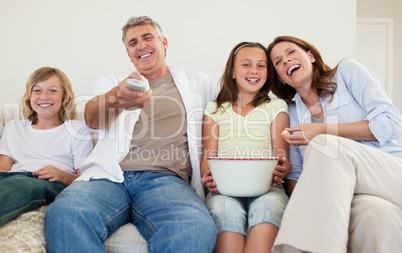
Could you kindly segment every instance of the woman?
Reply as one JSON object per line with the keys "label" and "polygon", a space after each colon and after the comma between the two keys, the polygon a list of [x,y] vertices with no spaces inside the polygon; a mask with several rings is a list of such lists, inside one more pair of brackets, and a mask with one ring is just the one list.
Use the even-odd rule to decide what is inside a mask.
{"label": "woman", "polygon": [[[281,227],[274,246],[274,252],[296,252],[300,251],[323,252],[345,252],[349,250],[363,252],[394,252],[402,248],[402,241],[400,237],[402,233],[402,143],[400,139],[402,132],[402,123],[400,114],[386,94],[379,81],[367,68],[352,60],[343,60],[333,70],[324,63],[319,52],[313,45],[300,39],[288,36],[282,36],[275,39],[268,47],[270,80],[273,85],[273,93],[289,103],[290,128],[283,135],[290,145],[290,162],[293,170],[287,179],[290,194],[297,183],[284,215]],[[382,229],[385,224],[390,224],[393,228]]]}

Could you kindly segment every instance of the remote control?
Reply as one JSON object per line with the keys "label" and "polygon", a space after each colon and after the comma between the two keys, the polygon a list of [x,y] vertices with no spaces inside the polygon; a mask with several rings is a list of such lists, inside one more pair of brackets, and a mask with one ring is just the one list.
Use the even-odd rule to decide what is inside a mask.
{"label": "remote control", "polygon": [[126,81],[128,88],[132,89],[132,90],[144,92],[144,93],[149,90],[149,84],[147,80],[146,79],[142,81],[135,79],[127,79]]}

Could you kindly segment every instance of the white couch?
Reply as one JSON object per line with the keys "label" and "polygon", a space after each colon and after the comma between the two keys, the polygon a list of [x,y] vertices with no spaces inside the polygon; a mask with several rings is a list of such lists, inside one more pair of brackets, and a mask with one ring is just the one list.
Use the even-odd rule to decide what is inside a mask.
{"label": "white couch", "polygon": [[[47,206],[43,206],[34,211],[23,214],[13,221],[0,228],[0,252],[46,252],[46,245],[44,233],[44,218]],[[147,244],[134,225],[130,223],[123,226],[112,235],[104,244],[105,249],[107,253],[128,252],[139,252],[137,253],[147,252]],[[0,105],[0,138],[3,132],[4,126],[9,120],[23,119],[23,117],[18,104],[6,104],[4,105]],[[84,121],[83,111],[81,110],[74,119]]]}

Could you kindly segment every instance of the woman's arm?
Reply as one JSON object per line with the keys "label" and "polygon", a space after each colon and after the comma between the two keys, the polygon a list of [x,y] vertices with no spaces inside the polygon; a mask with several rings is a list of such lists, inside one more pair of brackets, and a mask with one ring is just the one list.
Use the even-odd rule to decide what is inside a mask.
{"label": "woman's arm", "polygon": [[371,131],[369,127],[369,122],[365,120],[357,122],[344,124],[327,124],[327,129],[326,133],[328,134],[335,135],[355,140],[362,140],[373,141],[377,140]]}
{"label": "woman's arm", "polygon": [[293,128],[288,132],[303,131],[303,135],[294,134],[290,140],[297,145],[305,145],[314,137],[319,134],[328,134],[335,135],[355,140],[378,141],[381,146],[389,140],[401,138],[402,134],[402,121],[401,114],[389,98],[380,82],[372,72],[364,66],[353,60],[344,60],[339,65],[335,77],[337,84],[336,99],[330,103],[336,103],[339,117],[339,124],[307,124]]}
{"label": "woman's arm", "polygon": [[10,171],[12,166],[14,163],[14,161],[8,156],[4,155],[0,155],[0,172],[8,172]]}
{"label": "woman's arm", "polygon": [[216,183],[213,180],[209,167],[208,162],[206,159],[208,157],[217,157],[218,145],[219,127],[217,123],[212,119],[205,114],[203,124],[203,146],[204,150],[200,168],[201,172],[201,182],[208,190],[212,195],[218,194],[218,191],[216,187]]}
{"label": "woman's arm", "polygon": [[[356,140],[377,140],[381,145],[390,140],[397,139],[402,137],[402,121],[401,114],[388,96],[383,86],[376,76],[366,67],[353,60],[348,60],[340,62],[336,75],[337,85],[343,90],[339,94],[339,98],[346,97],[350,94],[354,101],[349,104],[358,103],[351,108],[347,102],[340,112],[350,117],[348,122],[342,121],[338,123],[344,123],[364,121],[368,122],[368,127],[371,133],[375,137],[374,139],[367,137],[367,139],[357,133],[359,130],[358,128],[352,137],[343,134],[348,138]],[[353,120],[353,115],[357,114],[362,115],[358,112],[364,112],[361,118]],[[360,131],[364,131],[364,128],[360,128]],[[345,127],[351,127],[351,125]]]}
{"label": "woman's arm", "polygon": [[369,127],[369,122],[364,120],[358,122],[342,124],[335,124],[313,123],[306,124],[285,129],[290,133],[288,134],[283,134],[284,138],[288,141],[289,144],[297,146],[302,145],[306,145],[316,136],[320,134],[329,134],[347,138],[355,140],[375,141],[376,139]]}

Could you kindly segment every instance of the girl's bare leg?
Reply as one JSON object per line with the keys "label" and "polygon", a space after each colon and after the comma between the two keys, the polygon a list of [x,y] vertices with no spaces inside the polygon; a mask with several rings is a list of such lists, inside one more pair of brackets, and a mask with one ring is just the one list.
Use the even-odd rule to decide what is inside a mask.
{"label": "girl's bare leg", "polygon": [[218,234],[215,249],[214,248],[214,253],[243,253],[243,252],[245,245],[245,236],[241,234],[233,232],[223,232]]}
{"label": "girl's bare leg", "polygon": [[261,223],[263,224],[259,224],[252,227],[248,235],[244,251],[246,253],[267,252],[271,252],[272,247],[279,229],[274,225],[270,223]]}

